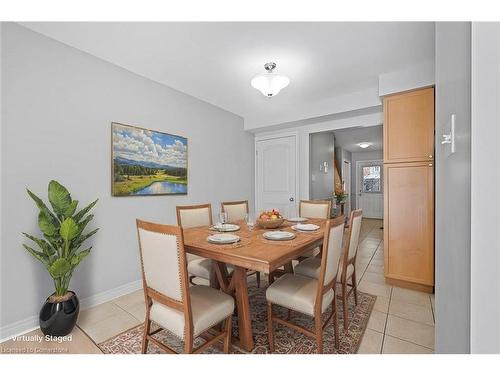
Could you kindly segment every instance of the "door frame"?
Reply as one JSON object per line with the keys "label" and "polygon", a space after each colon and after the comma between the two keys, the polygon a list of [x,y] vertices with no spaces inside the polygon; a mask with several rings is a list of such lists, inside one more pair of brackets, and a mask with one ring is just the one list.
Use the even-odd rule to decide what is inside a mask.
{"label": "door frame", "polygon": [[348,166],[345,170],[348,171],[349,179],[349,190],[347,191],[348,197],[347,201],[349,210],[345,210],[347,216],[349,216],[351,211],[352,211],[352,161],[350,160],[343,160],[342,163],[343,163],[342,168],[342,180],[344,184],[345,187],[345,184],[346,180],[344,174],[344,169],[343,169],[347,164]]}
{"label": "door frame", "polygon": [[288,132],[284,132],[265,135],[255,135],[254,138],[254,210],[257,215],[259,198],[258,197],[258,161],[257,146],[258,142],[268,140],[280,138],[290,137],[294,137],[295,151],[295,197],[294,197],[296,208],[298,207],[298,197],[300,196],[299,187],[299,131],[290,131]]}
{"label": "door frame", "polygon": [[[383,160],[379,159],[375,159],[371,160],[370,159],[368,160],[357,160],[356,163],[356,185],[355,183],[356,191],[355,189],[356,197],[356,209],[359,209],[359,199],[360,181],[359,176],[360,168],[360,164],[368,162],[379,163],[381,164],[381,174],[382,178],[381,185],[381,191],[382,197],[384,193],[383,190],[383,183],[385,179],[385,177],[383,174]],[[351,183],[352,181],[352,175],[351,177]]]}

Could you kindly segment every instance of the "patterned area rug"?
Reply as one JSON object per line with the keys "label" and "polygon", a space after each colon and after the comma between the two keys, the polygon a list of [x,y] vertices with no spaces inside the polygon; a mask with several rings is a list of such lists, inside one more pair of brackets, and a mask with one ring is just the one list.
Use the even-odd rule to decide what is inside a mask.
{"label": "patterned area rug", "polygon": [[[337,303],[339,326],[339,349],[335,349],[333,324],[329,324],[324,332],[324,353],[337,354],[353,354],[357,352],[375,302],[377,297],[366,293],[358,292],[358,305],[355,307],[353,295],[349,299],[349,328],[346,333],[343,328],[343,322],[342,303]],[[265,287],[257,288],[254,283],[250,283],[249,292],[255,346],[251,353],[256,354],[264,354],[269,352],[267,333],[267,306],[265,296]],[[316,345],[315,340],[285,326],[275,324],[275,353],[284,354],[303,354],[316,353]],[[138,354],[141,350],[143,328],[142,324],[118,335],[98,345],[105,354]],[[177,338],[164,330],[156,334],[155,338],[164,343],[179,353],[183,353],[183,343]],[[309,329],[313,328],[314,322],[311,317],[297,312],[292,312],[292,321]],[[148,348],[148,354],[165,353],[150,341]],[[222,345],[208,347],[205,353],[221,353]],[[274,306],[274,314],[286,318],[286,309]],[[236,354],[249,354],[233,344],[232,352]],[[237,318],[233,318],[233,335],[237,336]],[[194,343],[195,348],[204,342],[204,338],[197,338]],[[323,315],[324,319],[330,314],[331,308]]]}

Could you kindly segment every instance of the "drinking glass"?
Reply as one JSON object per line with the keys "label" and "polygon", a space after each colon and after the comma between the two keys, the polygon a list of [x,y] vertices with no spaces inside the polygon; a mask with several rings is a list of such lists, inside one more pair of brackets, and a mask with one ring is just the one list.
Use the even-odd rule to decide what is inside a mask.
{"label": "drinking glass", "polygon": [[249,231],[252,231],[255,225],[255,215],[248,213],[245,216],[245,222]]}

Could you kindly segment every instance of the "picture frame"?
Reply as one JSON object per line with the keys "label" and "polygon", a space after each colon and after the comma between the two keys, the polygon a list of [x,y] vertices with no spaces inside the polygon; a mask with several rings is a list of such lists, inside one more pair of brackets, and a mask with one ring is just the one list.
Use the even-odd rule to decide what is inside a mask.
{"label": "picture frame", "polygon": [[116,197],[135,196],[180,195],[186,195],[188,191],[188,139],[181,136],[131,125],[115,122],[111,122],[111,194]]}

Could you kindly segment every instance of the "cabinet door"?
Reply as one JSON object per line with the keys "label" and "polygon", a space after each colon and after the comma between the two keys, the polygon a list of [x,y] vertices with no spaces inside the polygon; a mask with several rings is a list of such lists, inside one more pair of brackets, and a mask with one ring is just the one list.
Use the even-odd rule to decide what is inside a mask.
{"label": "cabinet door", "polygon": [[384,174],[385,178],[384,185],[384,238],[385,276],[391,278],[432,286],[434,282],[434,174],[433,163],[425,162],[418,162],[414,163],[397,163],[384,165]]}
{"label": "cabinet door", "polygon": [[434,88],[427,88],[390,96],[384,98],[384,163],[401,162],[424,161],[432,160],[434,156]]}

